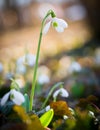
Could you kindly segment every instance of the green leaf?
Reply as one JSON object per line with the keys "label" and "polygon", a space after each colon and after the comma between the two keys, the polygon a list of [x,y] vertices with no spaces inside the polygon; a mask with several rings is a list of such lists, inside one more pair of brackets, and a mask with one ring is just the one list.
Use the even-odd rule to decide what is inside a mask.
{"label": "green leaf", "polygon": [[71,90],[72,95],[76,98],[79,98],[83,96],[85,91],[85,88],[83,84],[81,83],[76,83],[72,85]]}
{"label": "green leaf", "polygon": [[40,117],[40,121],[43,126],[46,127],[49,125],[53,117],[54,113],[53,109],[51,109],[45,113]]}
{"label": "green leaf", "polygon": [[25,109],[27,113],[29,110],[29,96],[25,93],[24,95],[25,101],[22,105]]}

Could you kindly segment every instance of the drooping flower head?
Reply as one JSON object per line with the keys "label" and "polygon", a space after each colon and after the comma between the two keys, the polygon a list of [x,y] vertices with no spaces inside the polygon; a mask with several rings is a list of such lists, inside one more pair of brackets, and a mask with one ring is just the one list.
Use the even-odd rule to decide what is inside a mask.
{"label": "drooping flower head", "polygon": [[19,85],[14,81],[16,80],[11,79],[12,81],[10,88],[10,91],[8,92],[1,98],[0,105],[3,106],[6,104],[9,99],[15,104],[18,105],[20,105],[25,102],[25,99],[22,93],[20,92],[19,91]]}
{"label": "drooping flower head", "polygon": [[57,97],[59,94],[63,97],[68,97],[69,95],[69,94],[66,89],[62,88],[61,88],[57,90],[56,90],[53,95],[53,98],[57,98]]}
{"label": "drooping flower head", "polygon": [[56,17],[52,17],[50,21],[47,23],[45,25],[43,29],[43,34],[46,34],[48,31],[51,25],[54,27],[57,32],[63,32],[65,28],[69,27],[68,26],[67,22],[64,20]]}
{"label": "drooping flower head", "polygon": [[11,100],[17,105],[21,105],[25,100],[24,96],[23,95],[23,94],[18,91],[14,90],[16,89],[12,89],[2,97],[0,104],[1,106],[5,105],[9,98],[11,99],[9,100]]}

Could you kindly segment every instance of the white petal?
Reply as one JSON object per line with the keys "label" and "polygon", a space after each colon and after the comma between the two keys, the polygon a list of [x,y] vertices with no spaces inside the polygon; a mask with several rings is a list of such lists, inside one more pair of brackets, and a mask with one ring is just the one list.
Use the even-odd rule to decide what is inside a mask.
{"label": "white petal", "polygon": [[51,21],[46,24],[45,25],[43,29],[42,33],[45,34],[47,33],[50,27],[51,23]]}
{"label": "white petal", "polygon": [[57,25],[63,28],[67,28],[68,26],[67,22],[65,20],[61,19],[55,17],[55,18],[52,19],[52,22],[57,22],[59,24]]}
{"label": "white petal", "polygon": [[45,74],[41,74],[40,76],[39,74],[38,81],[41,85],[42,84],[49,83],[50,81],[50,80],[49,76]]}
{"label": "white petal", "polygon": [[90,112],[88,113],[91,117],[95,117],[94,113],[92,111],[88,111]]}
{"label": "white petal", "polygon": [[56,98],[60,92],[60,88],[59,90],[56,90],[53,95],[53,98]]}
{"label": "white petal", "polygon": [[24,95],[23,97],[22,93],[19,92],[13,89],[10,91],[10,94],[14,96],[11,100],[17,105],[21,105],[25,100]]}
{"label": "white petal", "polygon": [[69,118],[67,115],[64,115],[63,118],[65,120]]}
{"label": "white petal", "polygon": [[56,98],[58,95],[59,94],[63,97],[68,97],[69,95],[66,89],[62,88],[60,88],[60,89],[54,92],[53,97],[54,98]]}
{"label": "white petal", "polygon": [[68,97],[69,95],[69,94],[66,89],[62,88],[60,90],[62,98],[63,97]]}
{"label": "white petal", "polygon": [[50,105],[46,106],[45,110],[48,111],[50,110]]}
{"label": "white petal", "polygon": [[64,31],[64,28],[63,28],[59,26],[54,28],[56,29],[56,31],[60,33]]}
{"label": "white petal", "polygon": [[9,91],[8,93],[7,93],[2,97],[1,101],[0,105],[1,103],[1,106],[5,105],[5,104],[7,101],[9,97],[10,93]]}

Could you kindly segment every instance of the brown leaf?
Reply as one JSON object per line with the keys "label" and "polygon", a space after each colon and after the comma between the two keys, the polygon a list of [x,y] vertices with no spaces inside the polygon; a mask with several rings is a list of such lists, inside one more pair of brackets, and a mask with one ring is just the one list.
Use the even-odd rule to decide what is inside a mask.
{"label": "brown leaf", "polygon": [[50,103],[50,107],[53,108],[54,112],[55,115],[60,116],[66,115],[69,116],[71,115],[71,113],[66,102],[64,101],[55,101],[57,102],[52,102]]}
{"label": "brown leaf", "polygon": [[79,107],[86,109],[87,106],[93,104],[94,104],[98,101],[97,97],[96,97],[92,95],[91,95],[86,98],[82,98],[80,99],[78,104],[76,105]]}

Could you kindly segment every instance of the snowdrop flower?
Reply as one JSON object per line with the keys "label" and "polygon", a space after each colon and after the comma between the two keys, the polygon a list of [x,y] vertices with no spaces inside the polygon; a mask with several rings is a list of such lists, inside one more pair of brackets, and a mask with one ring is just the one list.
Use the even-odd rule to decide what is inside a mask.
{"label": "snowdrop flower", "polygon": [[16,89],[12,89],[2,97],[0,104],[1,106],[5,105],[9,98],[10,96],[10,98],[16,105],[20,105],[25,101],[24,97],[20,92],[15,90]]}
{"label": "snowdrop flower", "polygon": [[25,74],[26,72],[26,67],[22,64],[16,67],[16,72],[19,74]]}
{"label": "snowdrop flower", "polygon": [[16,63],[18,66],[21,65],[25,65],[25,64],[31,67],[34,66],[36,60],[36,56],[32,54],[27,54],[23,56],[18,59]]}
{"label": "snowdrop flower", "polygon": [[32,54],[28,54],[23,57],[24,59],[25,64],[29,65],[30,67],[34,66],[36,60],[36,56]]}
{"label": "snowdrop flower", "polygon": [[42,74],[38,76],[38,82],[41,84],[45,84],[50,82],[50,80],[49,76],[45,74]]}
{"label": "snowdrop flower", "polygon": [[52,25],[56,30],[58,32],[63,32],[66,27],[67,29],[68,25],[69,24],[65,23],[67,22],[62,19],[55,17],[54,17],[44,26],[43,30],[43,34],[46,34],[47,33],[49,29],[51,24],[52,24]]}
{"label": "snowdrop flower", "polygon": [[27,54],[17,59],[16,64],[16,72],[19,74],[25,74],[26,72],[26,65],[28,65],[30,67],[34,66],[36,60],[36,56],[32,54]]}
{"label": "snowdrop flower", "polygon": [[80,64],[77,62],[76,61],[72,62],[72,64],[70,66],[68,71],[70,72],[68,73],[79,72],[80,72],[82,68]]}
{"label": "snowdrop flower", "polygon": [[59,94],[63,97],[68,97],[69,95],[69,94],[66,89],[62,88],[58,89],[58,90],[54,92],[53,97],[54,98],[56,98]]}

